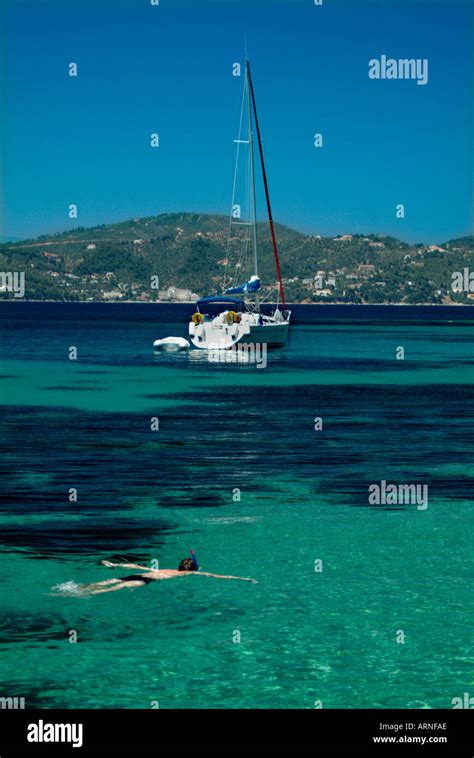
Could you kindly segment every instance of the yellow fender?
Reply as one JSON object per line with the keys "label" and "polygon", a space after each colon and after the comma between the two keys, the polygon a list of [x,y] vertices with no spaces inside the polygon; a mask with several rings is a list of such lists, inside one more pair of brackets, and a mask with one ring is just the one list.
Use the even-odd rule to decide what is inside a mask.
{"label": "yellow fender", "polygon": [[196,325],[203,323],[204,319],[203,315],[199,312],[197,312],[193,314],[192,319],[193,323]]}

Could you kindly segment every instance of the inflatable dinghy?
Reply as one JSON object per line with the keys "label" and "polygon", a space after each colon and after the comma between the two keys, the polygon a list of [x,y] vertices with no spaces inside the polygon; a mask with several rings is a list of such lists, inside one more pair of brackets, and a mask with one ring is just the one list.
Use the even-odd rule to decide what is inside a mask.
{"label": "inflatable dinghy", "polygon": [[184,338],[180,337],[167,337],[167,338],[155,340],[153,344],[155,350],[172,351],[176,351],[187,350],[190,346],[190,342]]}

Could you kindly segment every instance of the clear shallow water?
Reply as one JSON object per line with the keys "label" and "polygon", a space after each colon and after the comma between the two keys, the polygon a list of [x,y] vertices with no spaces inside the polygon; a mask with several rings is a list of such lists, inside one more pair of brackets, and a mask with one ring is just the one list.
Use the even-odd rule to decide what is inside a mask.
{"label": "clear shallow water", "polygon": [[[471,627],[473,443],[473,325],[415,321],[417,311],[408,309],[412,322],[317,323],[294,325],[289,348],[269,353],[267,367],[209,364],[204,353],[154,356],[150,346],[156,337],[185,334],[184,320],[170,322],[166,308],[140,315],[122,305],[115,320],[99,308],[16,304],[1,309],[1,488],[0,677],[3,696],[24,696],[29,707],[148,707],[157,699],[161,708],[310,708],[320,699],[325,707],[451,707],[451,699],[474,687]],[[204,570],[256,577],[258,585],[191,577],[92,597],[54,596],[50,588],[64,582],[91,582],[131,573],[97,566],[99,559],[123,557],[141,563],[158,557],[161,567],[174,567],[194,546]],[[368,486],[383,479],[397,483],[428,483],[430,507],[368,505]],[[69,487],[78,488],[78,503],[68,503]],[[160,431],[150,432],[150,417],[159,416]],[[78,347],[78,361],[67,360],[70,345]],[[405,361],[394,360],[397,346],[405,347]],[[314,431],[314,417],[323,417],[324,431]],[[314,573],[314,559],[323,559],[323,573]],[[396,644],[397,629],[405,632],[405,644]],[[77,630],[78,644],[69,643],[69,630]],[[234,487],[241,490],[241,502],[233,502]],[[232,642],[236,630],[242,635],[240,645]]]}

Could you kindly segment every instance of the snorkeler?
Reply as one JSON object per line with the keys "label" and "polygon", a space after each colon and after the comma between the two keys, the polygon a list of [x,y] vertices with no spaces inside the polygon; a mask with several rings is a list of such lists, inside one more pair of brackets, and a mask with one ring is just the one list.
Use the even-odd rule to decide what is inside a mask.
{"label": "snorkeler", "polygon": [[146,573],[132,574],[122,578],[115,578],[101,582],[98,582],[81,586],[89,594],[95,594],[117,590],[124,588],[130,588],[144,586],[154,581],[169,579],[190,575],[197,575],[225,579],[232,579],[252,582],[257,583],[254,579],[241,577],[220,575],[199,571],[196,559],[193,553],[193,558],[184,558],[180,563],[177,570],[173,569],[169,569],[151,570],[147,567],[131,563],[115,563],[105,560],[100,561],[101,565],[108,567],[121,567],[141,570]]}

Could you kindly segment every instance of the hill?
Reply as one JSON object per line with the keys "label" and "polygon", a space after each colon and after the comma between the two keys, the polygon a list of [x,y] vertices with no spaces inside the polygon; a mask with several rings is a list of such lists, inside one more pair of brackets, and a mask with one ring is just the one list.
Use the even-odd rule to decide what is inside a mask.
{"label": "hill", "polygon": [[[245,282],[246,277],[240,256],[244,231],[228,240],[229,222],[228,217],[191,213],[173,213],[87,228],[81,227],[65,232],[30,240],[0,244],[0,272],[25,271],[26,300],[112,300],[127,299],[144,301],[193,299],[197,295],[222,293],[225,274],[228,287],[235,276]],[[467,267],[474,272],[474,236],[449,241],[438,246],[410,245],[393,237],[374,234],[345,235],[334,238],[306,235],[283,225],[275,224],[287,302],[440,303],[474,303],[474,293],[454,293],[451,288],[452,274]],[[264,296],[273,300],[276,280],[268,223],[259,223],[257,233],[259,244],[259,268]],[[13,293],[3,290],[2,298],[13,298]]]}

